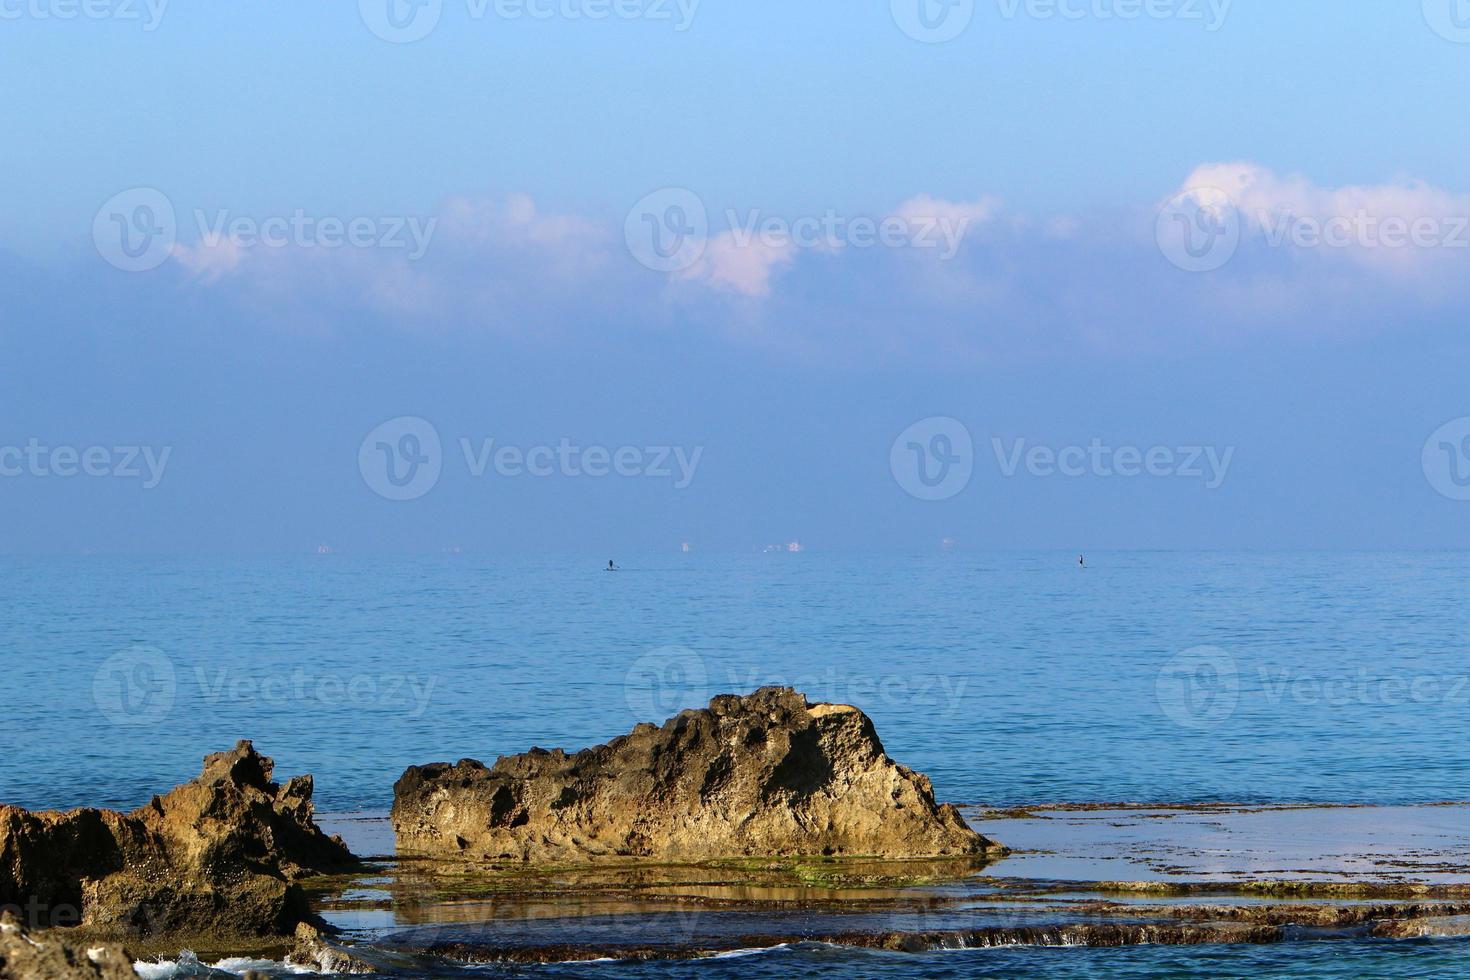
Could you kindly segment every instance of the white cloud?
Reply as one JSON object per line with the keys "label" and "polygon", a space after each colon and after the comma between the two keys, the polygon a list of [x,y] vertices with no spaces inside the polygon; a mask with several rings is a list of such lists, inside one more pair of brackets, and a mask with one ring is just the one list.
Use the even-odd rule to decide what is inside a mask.
{"label": "white cloud", "polygon": [[195,246],[174,244],[171,256],[193,276],[206,283],[212,284],[233,273],[238,269],[244,257],[245,250],[233,239],[228,236],[207,235]]}
{"label": "white cloud", "polygon": [[962,238],[971,226],[985,224],[994,218],[999,210],[1001,202],[997,197],[985,196],[969,202],[955,202],[934,197],[928,194],[919,194],[905,201],[893,212],[894,216],[914,224],[929,222],[939,222],[957,230]]}
{"label": "white cloud", "polygon": [[1237,209],[1243,230],[1274,246],[1322,255],[1346,257],[1365,267],[1389,274],[1421,273],[1449,258],[1470,255],[1470,196],[1456,194],[1414,179],[1388,184],[1326,187],[1300,175],[1282,175],[1252,162],[1206,163],[1196,168],[1176,191],[1204,203],[1212,189],[1223,192]]}
{"label": "white cloud", "polygon": [[677,274],[679,278],[703,284],[719,290],[758,298],[770,296],[772,272],[779,266],[789,265],[795,259],[797,247],[791,240],[774,240],[758,235],[742,240],[742,236],[732,230],[717,235],[708,242],[701,258],[689,268]]}

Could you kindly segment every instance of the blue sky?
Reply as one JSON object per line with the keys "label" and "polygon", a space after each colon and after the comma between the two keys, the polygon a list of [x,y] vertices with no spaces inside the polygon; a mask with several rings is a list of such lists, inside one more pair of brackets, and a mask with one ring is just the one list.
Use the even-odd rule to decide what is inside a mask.
{"label": "blue sky", "polygon": [[[1438,548],[1470,545],[1470,504],[1430,457],[1470,472],[1470,443],[1444,424],[1470,416],[1465,387],[1470,160],[1457,122],[1470,67],[1451,4],[1152,0],[1157,16],[1122,17],[1131,0],[976,1],[966,29],[944,44],[907,37],[889,2],[626,4],[635,17],[570,17],[586,0],[554,0],[551,17],[505,16],[446,0],[429,36],[403,45],[374,36],[360,5],[196,4],[133,2],[96,0],[95,17],[62,18],[68,0],[0,4],[0,296],[0,500],[10,514],[0,552],[576,551],[741,550],[799,539],[809,548]],[[470,472],[463,445],[701,450],[687,487],[661,477]],[[358,459],[370,431],[401,418],[425,419],[440,439],[437,480],[412,500],[388,500]],[[961,488],[926,501],[892,454],[898,434],[927,419],[957,419],[974,443]],[[676,191],[709,226],[676,269],[649,269],[634,242],[644,195]],[[1170,451],[1160,473],[1004,471],[1002,449],[1039,446],[1053,453],[1097,443],[1110,450]],[[1233,243],[1209,271],[1179,268],[1173,208],[1188,222],[1228,213]],[[173,217],[154,266],[136,272],[96,235],[162,209]],[[54,456],[7,471],[4,448],[109,449],[108,474],[57,476]],[[156,486],[117,473],[128,447],[170,451]],[[1217,486],[1179,471],[1196,448],[1231,459]],[[328,248],[322,223],[362,224],[361,243]],[[1420,225],[1424,241],[1386,248],[1382,229]],[[657,226],[691,211],[663,196],[648,214]],[[896,240],[873,247],[862,232],[895,221]]]}

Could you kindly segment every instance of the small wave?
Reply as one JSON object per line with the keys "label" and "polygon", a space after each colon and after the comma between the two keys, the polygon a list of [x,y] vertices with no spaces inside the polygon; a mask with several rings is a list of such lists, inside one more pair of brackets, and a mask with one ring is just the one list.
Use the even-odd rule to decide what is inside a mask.
{"label": "small wave", "polygon": [[245,957],[227,957],[213,964],[204,965],[192,951],[184,950],[173,960],[160,960],[155,962],[139,961],[133,964],[134,970],[142,980],[174,980],[178,978],[223,978],[241,976],[252,970],[271,976],[313,975],[315,971],[283,962]]}
{"label": "small wave", "polygon": [[790,943],[783,943],[768,947],[756,947],[732,950],[714,954],[708,959],[720,959],[737,958],[787,950],[791,948]]}

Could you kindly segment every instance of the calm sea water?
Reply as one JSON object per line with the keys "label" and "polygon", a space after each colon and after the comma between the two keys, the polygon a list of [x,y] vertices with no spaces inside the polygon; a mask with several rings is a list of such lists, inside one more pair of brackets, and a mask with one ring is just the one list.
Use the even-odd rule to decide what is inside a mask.
{"label": "calm sea water", "polygon": [[31,807],[133,806],[197,772],[201,756],[248,736],[287,773],[315,773],[322,810],[385,809],[395,779],[408,764],[595,743],[718,693],[782,682],[868,711],[894,758],[932,775],[941,799],[990,803],[1114,800],[1416,802],[1470,798],[1470,557],[1458,554],[1094,554],[1082,570],[1070,554],[939,554],[915,558],[785,554],[624,556],[621,573],[601,571],[605,556],[524,560],[463,556],[378,560],[327,556],[278,560],[7,559],[0,603],[0,654],[8,703],[0,714],[0,800]]}
{"label": "calm sea water", "polygon": [[[1406,941],[1360,940],[1251,946],[1142,946],[1113,949],[1024,947],[911,954],[890,953],[805,944],[695,961],[472,967],[434,969],[433,976],[493,980],[629,980],[768,980],[787,980],[792,977],[925,978],[929,980],[988,978],[1055,980],[1154,980],[1158,978],[1207,978],[1211,980],[1256,980],[1262,976],[1297,980],[1408,980],[1461,977],[1470,971],[1470,939],[1427,939]],[[143,965],[140,973],[150,980],[174,980],[185,977],[224,978],[254,968],[274,976],[292,975],[287,969],[268,962],[237,960],[213,964],[225,973],[192,962]]]}
{"label": "calm sea water", "polygon": [[1360,942],[1201,947],[1136,947],[1115,949],[1015,948],[908,955],[813,946],[787,948],[705,962],[680,962],[628,965],[506,969],[490,972],[493,977],[592,978],[634,974],[648,980],[714,980],[727,977],[756,980],[809,976],[906,978],[919,976],[932,980],[987,978],[1055,980],[1119,980],[1185,977],[1252,980],[1266,976],[1312,980],[1323,978],[1431,978],[1463,976],[1470,967],[1470,944],[1463,940],[1429,940],[1397,943]]}

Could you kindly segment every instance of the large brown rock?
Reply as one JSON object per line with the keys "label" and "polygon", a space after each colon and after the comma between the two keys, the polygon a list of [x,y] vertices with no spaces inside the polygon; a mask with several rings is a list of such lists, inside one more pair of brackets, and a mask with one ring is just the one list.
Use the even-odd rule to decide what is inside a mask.
{"label": "large brown rock", "polygon": [[273,763],[244,740],[231,751],[207,756],[202,775],[129,814],[88,808],[60,814],[0,806],[0,906],[15,909],[27,927],[84,925],[105,932],[137,936],[195,933],[240,936],[286,935],[310,915],[299,878],[349,867],[354,859],[340,839],[327,837],[314,825],[311,777],[296,777],[282,787],[271,780]]}
{"label": "large brown rock", "polygon": [[808,703],[804,696],[788,688],[764,688],[748,696],[716,696],[707,709],[687,710],[659,726],[641,723],[628,735],[574,754],[539,749],[499,759],[491,769],[474,760],[409,768],[396,784],[392,816],[400,850],[476,859],[565,862],[631,857],[690,862],[732,856],[844,855],[906,858],[979,854],[1000,847],[970,829],[953,806],[936,804],[930,781],[888,758],[869,718],[854,706]]}

